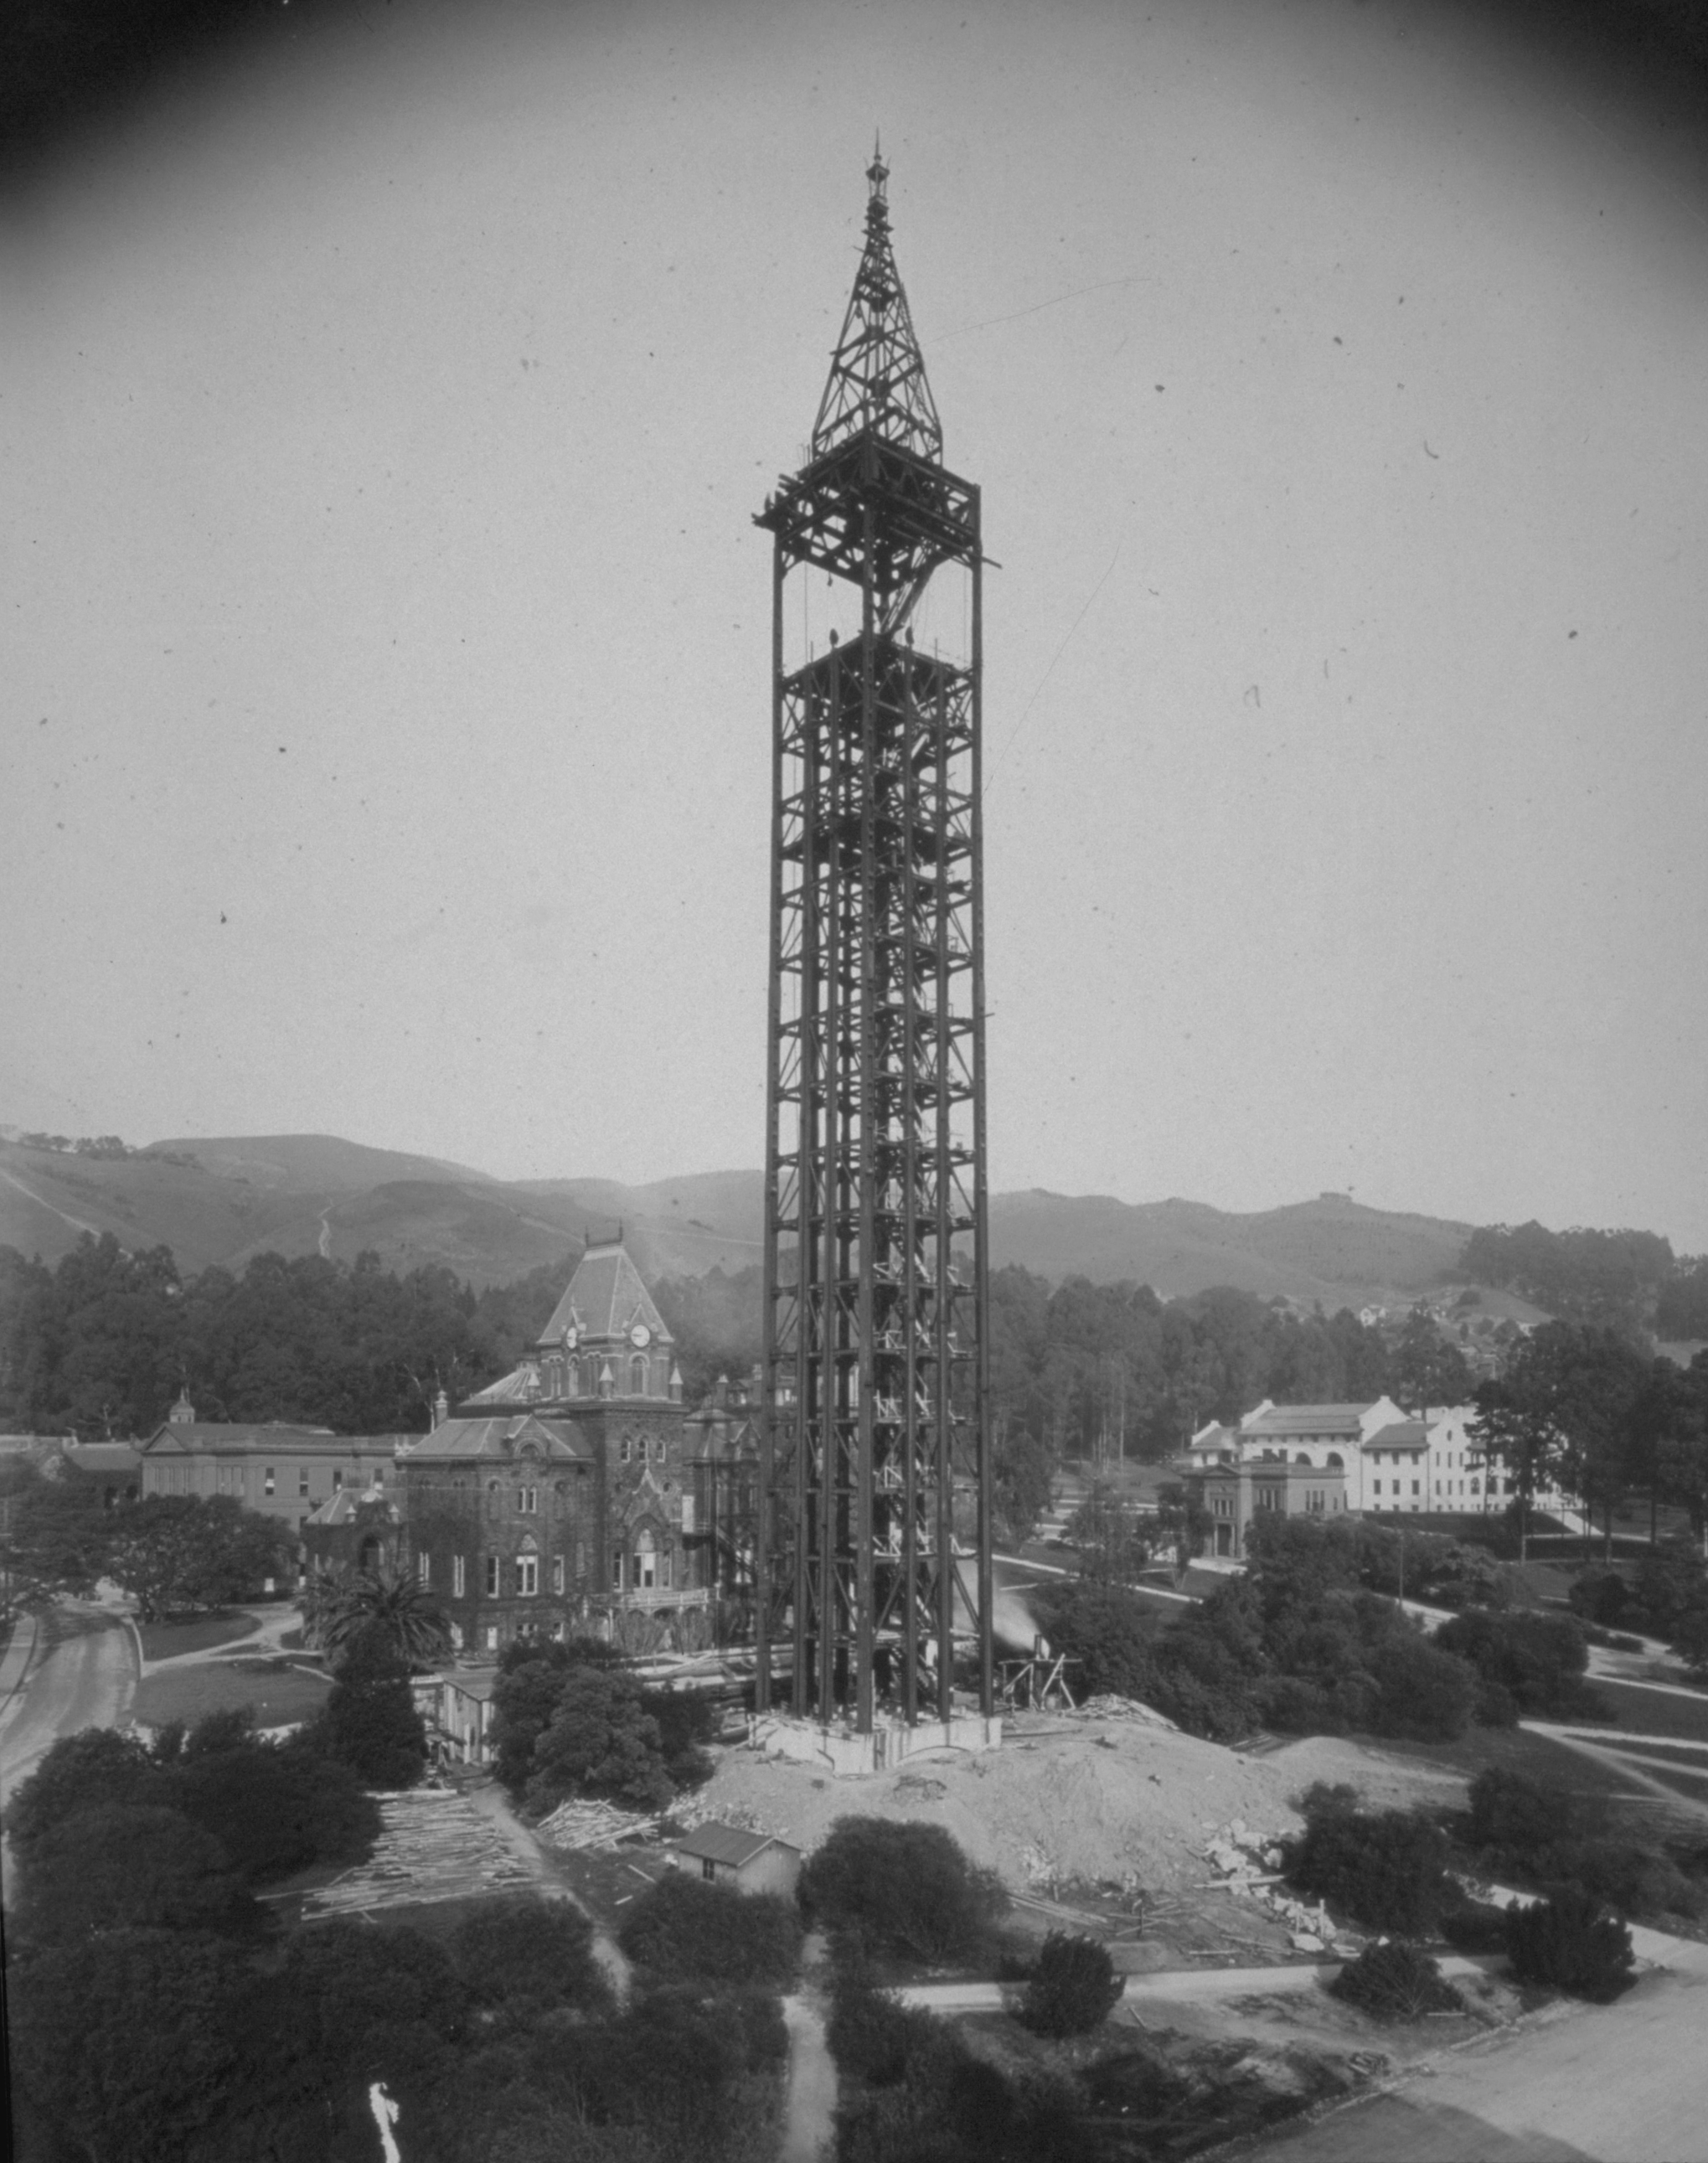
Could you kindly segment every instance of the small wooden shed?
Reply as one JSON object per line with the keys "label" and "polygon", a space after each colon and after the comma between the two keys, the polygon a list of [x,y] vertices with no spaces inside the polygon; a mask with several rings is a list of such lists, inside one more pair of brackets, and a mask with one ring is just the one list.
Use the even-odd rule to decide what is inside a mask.
{"label": "small wooden shed", "polygon": [[745,1893],[773,1893],[792,1899],[801,1865],[801,1850],[775,1836],[747,1830],[715,1821],[708,1821],[695,1829],[671,1851],[673,1867],[694,1872],[705,1882],[729,1885]]}

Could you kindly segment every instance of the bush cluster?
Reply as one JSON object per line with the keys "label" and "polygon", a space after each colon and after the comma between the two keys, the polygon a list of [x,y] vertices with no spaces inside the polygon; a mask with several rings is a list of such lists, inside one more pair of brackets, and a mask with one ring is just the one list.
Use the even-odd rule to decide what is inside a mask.
{"label": "bush cluster", "polygon": [[809,1925],[823,1927],[865,1957],[883,1956],[940,1965],[987,1949],[995,1922],[1009,1904],[996,1874],[973,1866],[944,1828],[867,1815],[841,1817],[802,1870],[797,1894]]}
{"label": "bush cluster", "polygon": [[1105,1945],[1087,1935],[1053,1931],[1047,1935],[1033,1966],[1019,2014],[1024,2024],[1041,2035],[1059,2038],[1087,2033],[1101,2024],[1121,1998],[1124,1986]]}
{"label": "bush cluster", "polygon": [[494,1693],[495,1772],[502,1784],[536,1815],[543,1815],[567,1799],[579,1795],[603,1797],[638,1811],[662,1812],[678,1793],[708,1778],[713,1764],[704,1747],[715,1731],[715,1715],[706,1701],[684,1694],[647,1689],[622,1669],[612,1648],[598,1641],[521,1638],[505,1648]]}
{"label": "bush cluster", "polygon": [[1601,1903],[1588,1892],[1565,1888],[1527,1908],[1515,1903],[1506,1918],[1506,1949],[1514,1973],[1521,1981],[1559,1988],[1597,2003],[1609,2003],[1631,1985],[1634,1957],[1628,1929],[1605,1913]]}
{"label": "bush cluster", "polygon": [[1065,2081],[1044,2076],[1011,2079],[970,2051],[952,2024],[922,2010],[902,2007],[875,1986],[857,1960],[839,1963],[826,2037],[841,2078],[836,2153],[838,2163],[896,2163],[902,2156],[930,2163],[1081,2163],[1087,2152],[1087,2129],[1074,2092]]}
{"label": "bush cluster", "polygon": [[802,1933],[796,1905],[778,1897],[746,1894],[690,1877],[680,1870],[668,1870],[629,1908],[619,1933],[619,1944],[631,1961],[660,1978],[725,1984],[747,1983],[780,1991],[791,1986],[798,1967]]}
{"label": "bush cluster", "polygon": [[1349,1790],[1318,1785],[1302,1799],[1307,1830],[1286,1846],[1286,1873],[1299,1890],[1330,1903],[1368,1927],[1412,1935],[1428,1933],[1455,1898],[1447,1872],[1449,1850],[1441,1829],[1415,1812],[1362,1810]]}
{"label": "bush cluster", "polygon": [[1559,1886],[1577,1889],[1628,1914],[1662,1919],[1669,1916],[1694,1919],[1708,1909],[1708,1896],[1700,1878],[1686,1872],[1669,1854],[1643,1843],[1595,1832],[1570,1795],[1516,1773],[1493,1767],[1477,1775],[1470,1789],[1465,1836],[1486,1870],[1545,1889]]}
{"label": "bush cluster", "polygon": [[1461,2010],[1462,2000],[1442,1976],[1438,1962],[1412,1943],[1396,1938],[1370,1946],[1344,1967],[1329,1987],[1333,1994],[1381,2019],[1418,2019],[1429,2012]]}
{"label": "bush cluster", "polygon": [[1575,1618],[1522,1610],[1500,1615],[1473,1609],[1448,1620],[1435,1634],[1437,1648],[1465,1661],[1475,1672],[1485,1690],[1505,1691],[1520,1715],[1573,1719],[1606,1717],[1604,1704],[1584,1679],[1589,1658],[1582,1629]]}

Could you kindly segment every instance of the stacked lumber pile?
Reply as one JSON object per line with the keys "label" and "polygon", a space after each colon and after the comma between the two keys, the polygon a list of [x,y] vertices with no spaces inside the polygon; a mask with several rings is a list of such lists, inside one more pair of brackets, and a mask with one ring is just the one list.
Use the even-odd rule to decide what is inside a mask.
{"label": "stacked lumber pile", "polygon": [[427,1789],[385,1794],[379,1799],[383,1829],[371,1859],[304,1897],[303,1919],[459,1898],[479,1892],[522,1889],[534,1882],[535,1875],[496,1828],[466,1799],[444,1790]]}
{"label": "stacked lumber pile", "polygon": [[625,1810],[609,1802],[591,1799],[567,1800],[549,1814],[535,1829],[539,1836],[558,1848],[575,1851],[613,1850],[623,1841],[658,1837],[658,1820],[652,1816]]}

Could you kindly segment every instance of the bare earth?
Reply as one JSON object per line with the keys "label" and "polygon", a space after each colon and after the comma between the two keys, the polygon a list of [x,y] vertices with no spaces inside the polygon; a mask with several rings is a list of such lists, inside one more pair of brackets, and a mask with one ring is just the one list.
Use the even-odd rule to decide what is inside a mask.
{"label": "bare earth", "polygon": [[1465,1784],[1460,1777],[1344,1741],[1315,1737],[1261,1756],[1247,1757],[1166,1727],[1123,1717],[1042,1720],[1010,1730],[1000,1751],[975,1756],[951,1752],[912,1759],[902,1771],[840,1781],[740,1748],[729,1752],[699,1799],[707,1812],[777,1834],[810,1852],[842,1815],[879,1815],[942,1825],[977,1864],[995,1869],[1012,1892],[1054,1881],[1119,1879],[1130,1872],[1147,1891],[1180,1893],[1202,1885],[1208,1874],[1201,1852],[1211,1832],[1237,1818],[1265,1836],[1297,1830],[1301,1821],[1291,1800],[1316,1780],[1349,1782],[1373,1804],[1459,1801]]}

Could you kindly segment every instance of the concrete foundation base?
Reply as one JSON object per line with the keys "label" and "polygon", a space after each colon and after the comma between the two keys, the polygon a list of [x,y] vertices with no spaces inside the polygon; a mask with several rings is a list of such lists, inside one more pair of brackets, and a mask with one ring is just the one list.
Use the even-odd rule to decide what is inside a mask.
{"label": "concrete foundation base", "polygon": [[957,1715],[947,1721],[923,1721],[911,1727],[899,1722],[882,1722],[867,1735],[841,1726],[825,1727],[809,1720],[769,1714],[748,1718],[748,1745],[767,1756],[802,1763],[838,1778],[863,1777],[893,1769],[908,1757],[946,1749],[972,1752],[1000,1747],[1002,1738],[1001,1716],[987,1719],[977,1714]]}

